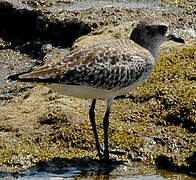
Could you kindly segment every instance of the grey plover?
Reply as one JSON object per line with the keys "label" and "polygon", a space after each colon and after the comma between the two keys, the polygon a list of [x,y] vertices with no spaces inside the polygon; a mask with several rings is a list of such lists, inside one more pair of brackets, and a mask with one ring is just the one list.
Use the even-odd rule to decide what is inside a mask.
{"label": "grey plover", "polygon": [[[116,96],[124,95],[140,85],[146,81],[153,70],[157,60],[160,46],[165,40],[172,40],[181,43],[185,43],[182,38],[167,34],[168,30],[168,24],[161,18],[148,18],[150,17],[139,20],[135,25],[129,39],[113,40],[97,43],[81,48],[75,49],[67,54],[62,61],[53,63],[37,68],[30,72],[19,75],[18,78],[24,81],[31,81],[43,83],[47,86],[56,91],[66,95],[84,98],[93,98],[89,112],[89,116],[94,134],[99,158],[107,161],[109,159],[108,140],[109,117],[112,103]],[[94,111],[97,99],[101,99],[106,101],[107,107],[103,120],[104,138],[104,149],[101,148],[97,131],[95,119],[95,113]]]}

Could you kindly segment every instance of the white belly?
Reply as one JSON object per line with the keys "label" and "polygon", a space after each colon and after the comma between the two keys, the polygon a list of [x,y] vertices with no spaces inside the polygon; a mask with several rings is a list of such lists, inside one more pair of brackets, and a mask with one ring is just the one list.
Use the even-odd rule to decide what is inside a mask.
{"label": "white belly", "polygon": [[89,87],[83,86],[71,85],[52,83],[54,84],[49,84],[45,85],[48,87],[52,90],[61,94],[82,98],[100,99],[107,99],[111,97],[111,90],[105,90]]}
{"label": "white belly", "polygon": [[117,96],[125,95],[129,92],[137,87],[141,84],[141,80],[139,84],[138,82],[124,88],[116,90],[112,89],[111,90],[101,89],[90,87],[84,86],[70,85],[53,83],[51,84],[43,84],[48,87],[52,90],[61,94],[67,95],[68,96],[72,96],[82,98],[101,99],[105,100],[112,99]]}

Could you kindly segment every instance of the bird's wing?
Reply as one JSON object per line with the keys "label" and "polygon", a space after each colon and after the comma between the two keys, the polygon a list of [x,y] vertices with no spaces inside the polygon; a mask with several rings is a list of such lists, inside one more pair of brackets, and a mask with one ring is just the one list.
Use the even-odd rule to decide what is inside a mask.
{"label": "bird's wing", "polygon": [[131,56],[128,60],[124,62],[122,61],[115,64],[109,62],[107,65],[99,64],[92,64],[91,67],[87,68],[83,68],[82,66],[77,69],[74,69],[70,71],[66,71],[63,73],[59,75],[58,80],[59,83],[63,83],[73,85],[80,85],[93,87],[97,88],[110,90],[111,89],[117,90],[118,89],[129,86],[137,81],[141,78],[145,78],[142,81],[148,78],[148,77],[151,71],[152,73],[153,65],[149,63],[139,56]]}
{"label": "bird's wing", "polygon": [[152,67],[151,61],[152,57],[150,53],[146,50],[142,48],[145,52],[140,53],[136,47],[135,49],[136,44],[132,47],[127,45],[131,40],[123,41],[118,40],[116,41],[111,41],[107,43],[99,43],[92,46],[88,46],[84,48],[78,49],[71,52],[65,57],[63,61],[56,63],[50,64],[39,68],[29,73],[20,76],[21,79],[35,79],[36,81],[60,83],[68,84],[73,85],[81,85],[99,88],[106,89],[116,89],[128,86],[139,79],[142,75],[148,72]]}

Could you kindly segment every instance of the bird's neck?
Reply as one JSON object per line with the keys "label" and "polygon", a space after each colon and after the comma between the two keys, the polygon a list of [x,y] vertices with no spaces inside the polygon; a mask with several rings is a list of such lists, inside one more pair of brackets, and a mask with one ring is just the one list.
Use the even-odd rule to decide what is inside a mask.
{"label": "bird's neck", "polygon": [[133,29],[132,35],[131,33],[130,39],[132,40],[139,45],[144,48],[148,50],[149,50],[153,57],[154,57],[155,61],[157,61],[159,52],[159,48],[161,44],[162,43],[154,42],[148,39],[139,33],[135,33]]}
{"label": "bird's neck", "polygon": [[[153,46],[154,45],[148,44],[143,44],[142,47],[147,49],[147,51],[148,49],[154,58],[156,62],[158,58],[159,50],[160,45],[157,45],[157,44]],[[139,44],[140,46],[142,45],[140,44]]]}

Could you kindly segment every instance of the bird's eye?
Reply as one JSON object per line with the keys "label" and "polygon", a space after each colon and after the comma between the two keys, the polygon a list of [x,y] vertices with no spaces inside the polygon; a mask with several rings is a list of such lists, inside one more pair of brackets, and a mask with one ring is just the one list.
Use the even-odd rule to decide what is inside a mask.
{"label": "bird's eye", "polygon": [[150,26],[146,26],[145,28],[147,31],[151,31],[152,28]]}
{"label": "bird's eye", "polygon": [[161,26],[158,26],[158,31],[162,34],[166,34],[166,33],[168,29],[168,27],[163,25],[159,25]]}
{"label": "bird's eye", "polygon": [[157,32],[157,31],[156,27],[150,26],[146,26],[145,28],[147,33],[152,36],[155,36]]}

